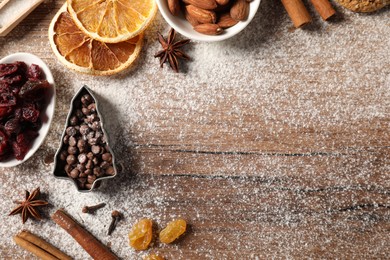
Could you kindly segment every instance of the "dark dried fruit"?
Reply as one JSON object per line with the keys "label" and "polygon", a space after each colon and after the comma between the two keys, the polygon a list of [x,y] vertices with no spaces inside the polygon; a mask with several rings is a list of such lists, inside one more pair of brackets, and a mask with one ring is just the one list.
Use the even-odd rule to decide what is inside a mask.
{"label": "dark dried fruit", "polygon": [[[10,85],[16,84],[22,82],[23,79],[21,75],[15,75],[17,76],[8,77],[4,77],[2,80],[3,83],[6,83]],[[15,89],[16,91],[16,88]]]}
{"label": "dark dried fruit", "polygon": [[22,109],[22,116],[23,120],[30,122],[36,122],[38,119],[40,114],[39,110],[37,110],[34,104],[30,103],[31,104],[26,104]]}
{"label": "dark dried fruit", "polygon": [[5,124],[5,129],[8,135],[15,134],[19,133],[21,126],[19,120],[15,118],[11,118],[13,119],[9,119]]}
{"label": "dark dried fruit", "polygon": [[31,101],[37,101],[42,99],[45,95],[46,90],[51,87],[47,80],[29,80],[22,86],[19,93],[19,97]]}
{"label": "dark dried fruit", "polygon": [[0,155],[5,155],[7,153],[8,147],[8,138],[5,132],[0,129]]}
{"label": "dark dried fruit", "polygon": [[11,64],[0,64],[0,77],[1,77],[13,74],[14,73],[18,70],[18,65],[15,63]]}
{"label": "dark dried fruit", "polygon": [[33,79],[38,80],[43,78],[43,73],[39,66],[35,64],[32,64],[29,68],[27,73],[27,77],[30,79]]}
{"label": "dark dried fruit", "polygon": [[[50,84],[45,80],[43,80],[44,76],[42,70],[36,65],[32,65],[28,68],[24,62],[17,62],[10,64],[0,64],[0,125],[2,134],[0,134],[0,161],[5,160],[13,154],[17,160],[22,160],[30,148],[32,142],[37,135],[42,123],[40,119],[40,110],[44,107],[42,101]],[[7,140],[4,142],[3,135],[6,135]]]}
{"label": "dark dried fruit", "polygon": [[33,140],[37,135],[37,133],[32,131],[28,131],[28,132],[21,133],[17,135],[16,139],[17,140],[12,143],[12,148],[16,159],[21,160],[24,158],[28,151],[32,142],[30,141]]}
{"label": "dark dried fruit", "polygon": [[6,107],[15,106],[17,101],[16,102],[16,98],[12,93],[8,92],[4,92],[0,94],[0,107]]}
{"label": "dark dried fruit", "polygon": [[3,118],[4,118],[11,114],[12,112],[12,107],[0,107],[0,119]]}

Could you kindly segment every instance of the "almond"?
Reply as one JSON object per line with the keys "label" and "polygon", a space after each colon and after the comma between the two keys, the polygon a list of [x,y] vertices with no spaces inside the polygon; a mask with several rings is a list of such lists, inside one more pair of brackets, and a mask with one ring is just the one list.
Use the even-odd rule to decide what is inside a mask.
{"label": "almond", "polygon": [[194,26],[194,30],[195,30],[200,33],[210,35],[215,35],[220,34],[224,31],[223,30],[218,24],[204,23],[206,24],[201,24]]}
{"label": "almond", "polygon": [[200,24],[196,18],[189,14],[189,13],[185,8],[184,10],[184,14],[185,18],[192,26],[196,26],[196,25]]}
{"label": "almond", "polygon": [[232,18],[239,21],[243,21],[247,19],[249,14],[249,2],[246,1],[248,0],[236,0],[230,10],[230,14]]}
{"label": "almond", "polygon": [[192,5],[188,5],[185,7],[188,13],[193,17],[200,23],[215,23],[216,21],[216,16],[215,12],[208,10],[202,9]]}
{"label": "almond", "polygon": [[168,0],[168,7],[172,15],[176,16],[179,15],[180,11],[180,7],[179,0]]}
{"label": "almond", "polygon": [[217,4],[220,5],[225,5],[229,3],[229,0],[216,0]]}
{"label": "almond", "polygon": [[217,7],[217,3],[216,0],[182,0],[184,3],[193,5],[194,6],[198,7],[202,9],[208,10],[212,10],[216,8]]}
{"label": "almond", "polygon": [[220,15],[218,23],[217,23],[220,27],[225,29],[233,26],[237,24],[238,22],[237,20],[233,19],[230,15],[230,13],[224,13]]}

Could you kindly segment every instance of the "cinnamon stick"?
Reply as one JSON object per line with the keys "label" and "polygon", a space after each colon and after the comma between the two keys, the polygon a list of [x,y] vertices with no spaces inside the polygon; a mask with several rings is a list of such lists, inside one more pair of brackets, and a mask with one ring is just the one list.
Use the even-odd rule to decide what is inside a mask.
{"label": "cinnamon stick", "polygon": [[66,260],[72,260],[72,258],[61,251],[57,248],[52,245],[41,238],[33,234],[28,231],[25,230],[16,236],[19,238],[21,238],[33,244],[43,250],[52,255],[57,259]]}
{"label": "cinnamon stick", "polygon": [[108,248],[99,241],[90,233],[86,230],[64,211],[61,209],[55,212],[51,217],[54,221],[72,236],[84,249],[91,257],[95,259],[110,260],[120,259],[112,253]]}
{"label": "cinnamon stick", "polygon": [[336,11],[334,10],[332,6],[328,0],[311,0],[311,2],[315,8],[318,13],[319,13],[323,20],[327,20],[334,15],[335,15]]}
{"label": "cinnamon stick", "polygon": [[20,246],[26,250],[30,252],[41,259],[46,260],[55,260],[59,259],[55,257],[41,248],[26,240],[18,236],[14,236],[13,238],[16,244]]}
{"label": "cinnamon stick", "polygon": [[297,28],[301,27],[311,22],[311,17],[301,0],[281,0],[284,6],[294,25]]}

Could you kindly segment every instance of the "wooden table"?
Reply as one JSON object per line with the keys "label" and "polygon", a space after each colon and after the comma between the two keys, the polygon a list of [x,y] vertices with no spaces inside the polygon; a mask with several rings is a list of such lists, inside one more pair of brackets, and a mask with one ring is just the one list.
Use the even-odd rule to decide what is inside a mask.
{"label": "wooden table", "polygon": [[[1,259],[19,259],[32,257],[12,242],[11,237],[24,228],[40,235],[77,259],[85,259],[89,256],[66,233],[50,220],[49,215],[62,206],[97,237],[123,259],[140,259],[144,252],[135,252],[128,245],[127,235],[133,223],[143,217],[152,218],[159,229],[174,218],[185,217],[189,224],[189,232],[174,245],[163,245],[156,240],[151,251],[159,253],[167,259],[247,259],[294,258],[384,259],[390,256],[390,14],[389,7],[374,14],[354,14],[333,3],[340,15],[332,22],[324,23],[306,1],[314,22],[304,30],[294,30],[280,1],[263,0],[255,18],[246,30],[236,37],[221,43],[194,43],[184,50],[194,59],[182,66],[183,73],[175,74],[166,66],[161,70],[153,55],[160,47],[156,38],[157,30],[166,34],[169,28],[159,13],[146,34],[144,50],[132,69],[115,77],[94,77],[76,74],[58,63],[48,44],[47,29],[54,14],[62,6],[62,1],[46,1],[5,38],[0,38],[0,57],[19,51],[34,53],[46,61],[53,72],[57,83],[57,101],[54,122],[45,143],[29,161],[15,168],[0,169],[1,217],[2,222],[0,252]],[[79,194],[70,182],[55,179],[52,175],[53,164],[44,163],[57,149],[71,98],[83,84],[89,85],[98,96],[116,156],[124,170],[114,179],[103,184],[99,191],[88,194]],[[5,216],[14,207],[12,201],[21,198],[24,189],[32,190],[39,186],[52,206],[44,210],[45,219],[40,222],[30,220],[23,226],[19,217]],[[113,209],[121,210],[125,217],[111,237],[105,234]],[[81,207],[105,201],[108,205],[94,215],[81,214]]]}

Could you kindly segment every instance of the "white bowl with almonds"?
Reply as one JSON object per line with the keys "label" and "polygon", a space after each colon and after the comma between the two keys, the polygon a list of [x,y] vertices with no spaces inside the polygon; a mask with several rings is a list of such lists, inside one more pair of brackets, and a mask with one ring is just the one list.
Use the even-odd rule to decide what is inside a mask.
{"label": "white bowl with almonds", "polygon": [[241,32],[251,21],[254,17],[260,5],[260,0],[156,0],[160,12],[169,25],[178,32],[186,37],[194,40],[212,42],[225,40]]}

